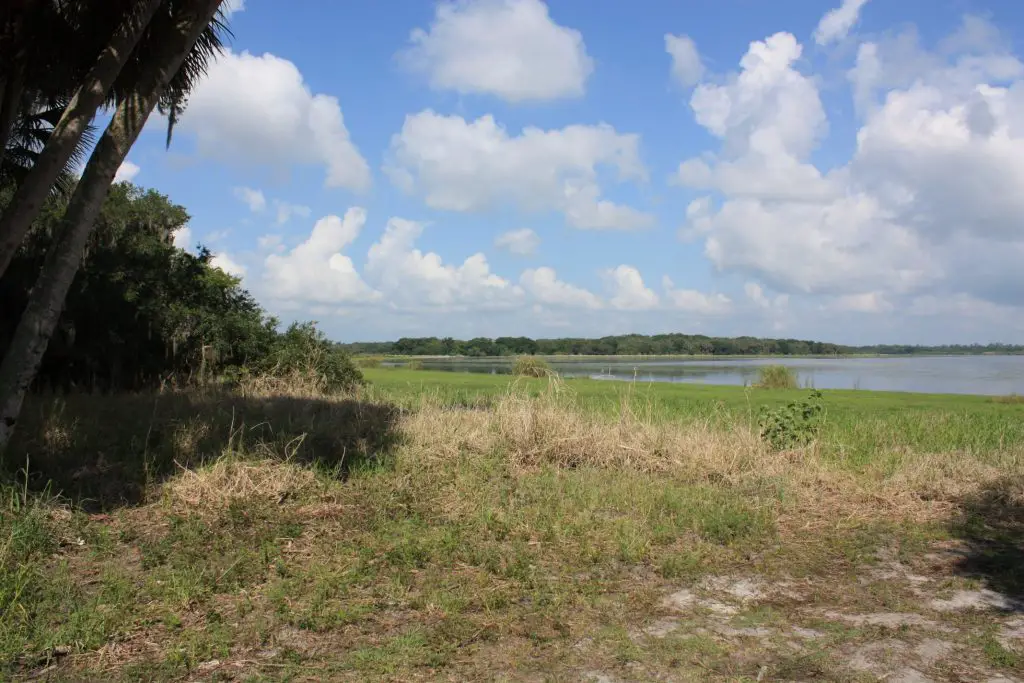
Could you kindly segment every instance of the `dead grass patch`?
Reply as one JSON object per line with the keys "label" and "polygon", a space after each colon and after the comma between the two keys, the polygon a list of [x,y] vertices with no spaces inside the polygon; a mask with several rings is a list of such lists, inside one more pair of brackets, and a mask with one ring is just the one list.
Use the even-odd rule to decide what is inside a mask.
{"label": "dead grass patch", "polygon": [[223,511],[239,500],[248,503],[256,501],[279,504],[288,499],[298,499],[306,497],[319,488],[315,473],[310,469],[293,463],[268,460],[250,462],[226,458],[198,469],[182,469],[180,475],[168,481],[163,490],[165,498],[172,510],[182,514]]}

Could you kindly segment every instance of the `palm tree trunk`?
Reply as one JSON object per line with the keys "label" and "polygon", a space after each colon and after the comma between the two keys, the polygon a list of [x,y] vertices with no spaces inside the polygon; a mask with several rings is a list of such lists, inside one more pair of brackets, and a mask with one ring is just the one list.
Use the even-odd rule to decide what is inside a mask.
{"label": "palm tree trunk", "polygon": [[25,395],[34,378],[63,308],[65,298],[78,270],[85,247],[115,175],[167,85],[217,11],[222,0],[192,0],[181,12],[165,35],[160,36],[141,71],[134,91],[121,102],[92,154],[65,213],[63,233],[50,249],[39,277],[0,368],[0,453],[4,449],[15,427]]}
{"label": "palm tree trunk", "polygon": [[153,16],[163,0],[139,0],[134,11],[126,16],[72,98],[31,170],[17,190],[9,206],[0,220],[0,277],[2,277],[38,214],[53,184],[72,156],[88,124],[93,118]]}
{"label": "palm tree trunk", "polygon": [[[14,126],[24,90],[23,75],[20,69],[15,73],[10,73],[0,84],[0,157],[6,154],[7,144]],[[0,270],[1,276],[4,270]]]}

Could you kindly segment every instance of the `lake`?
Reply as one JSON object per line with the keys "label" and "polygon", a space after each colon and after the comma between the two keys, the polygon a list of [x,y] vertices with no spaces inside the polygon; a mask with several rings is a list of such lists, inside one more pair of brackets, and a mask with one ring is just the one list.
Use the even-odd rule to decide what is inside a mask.
{"label": "lake", "polygon": [[[670,359],[590,359],[583,357],[548,359],[554,369],[565,377],[584,377],[613,380],[635,380],[643,382],[690,382],[726,385],[749,385],[756,382],[759,368],[765,365],[780,364],[792,368],[798,375],[801,386],[823,389],[860,389],[864,390],[993,395],[1024,394],[1024,356],[910,356],[873,358]],[[513,358],[485,358],[481,359],[426,359],[422,361],[424,369],[495,374],[510,373]]]}

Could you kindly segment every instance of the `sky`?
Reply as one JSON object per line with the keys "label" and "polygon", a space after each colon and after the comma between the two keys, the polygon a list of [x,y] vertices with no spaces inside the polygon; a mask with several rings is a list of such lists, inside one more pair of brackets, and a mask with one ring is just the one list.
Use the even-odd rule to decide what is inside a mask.
{"label": "sky", "polygon": [[710,2],[591,0],[392,0],[381,2],[226,0],[234,38],[192,95],[169,148],[165,148],[165,121],[154,114],[118,176],[165,193],[192,216],[175,241],[189,250],[203,243],[281,321],[313,319],[338,341],[388,340],[404,336],[586,336],[667,332],[809,338],[842,343],[1024,343],[1024,3],[1013,0],[721,0]]}

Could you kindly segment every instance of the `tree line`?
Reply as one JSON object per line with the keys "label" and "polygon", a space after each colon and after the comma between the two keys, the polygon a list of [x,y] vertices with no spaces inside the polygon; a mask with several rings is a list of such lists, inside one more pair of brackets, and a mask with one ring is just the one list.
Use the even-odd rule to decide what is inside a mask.
{"label": "tree line", "polygon": [[912,345],[880,345],[854,346],[807,340],[760,338],[745,336],[732,338],[672,333],[655,335],[627,335],[586,338],[533,339],[525,337],[476,338],[464,341],[446,337],[401,338],[396,341],[339,344],[347,353],[365,355],[464,356],[473,357],[523,355],[834,355],[880,354],[891,355],[1010,353],[1024,353],[1024,346],[1007,344],[918,346]]}
{"label": "tree line", "polygon": [[[110,189],[84,251],[82,264],[68,292],[59,320],[32,386],[34,390],[137,391],[169,384],[189,384],[257,375],[280,376],[307,368],[308,363],[328,389],[346,388],[361,380],[357,368],[311,323],[298,323],[280,332],[277,318],[268,315],[236,278],[212,265],[212,253],[200,246],[195,255],[174,246],[174,233],[188,224],[188,211],[157,191],[119,182]],[[35,278],[55,238],[68,197],[62,192],[48,197],[40,214],[0,282],[0,321],[14,321],[26,307]],[[9,346],[14,328],[6,323],[0,329],[0,353]],[[13,188],[0,188],[0,211],[8,205]]]}

